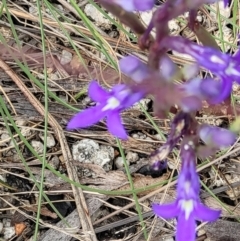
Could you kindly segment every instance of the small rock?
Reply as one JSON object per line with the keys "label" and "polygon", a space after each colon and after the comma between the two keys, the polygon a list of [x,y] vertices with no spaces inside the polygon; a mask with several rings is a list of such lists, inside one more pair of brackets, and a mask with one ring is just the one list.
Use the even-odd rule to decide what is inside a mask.
{"label": "small rock", "polygon": [[60,78],[58,73],[56,72],[54,73],[50,73],[49,75],[49,79],[51,79],[53,81],[59,80]]}
{"label": "small rock", "polygon": [[25,119],[20,118],[22,117],[18,117],[15,122],[16,124],[17,125],[21,127],[26,125],[27,124],[27,120]]}
{"label": "small rock", "polygon": [[131,163],[136,163],[139,159],[139,157],[137,153],[129,151],[126,156],[127,161],[129,161]]}
{"label": "small rock", "polygon": [[107,171],[112,170],[112,167],[111,162],[114,158],[114,150],[111,146],[101,145],[100,146],[100,152],[98,152],[95,158],[95,159],[94,163],[99,165],[106,168],[103,168]]}
{"label": "small rock", "polygon": [[[72,149],[73,159],[79,161],[83,163],[89,163],[96,164],[100,166],[106,171],[108,171],[112,169],[112,161],[114,157],[114,149],[110,146],[100,145],[96,142],[92,140],[88,139],[84,139],[80,141],[79,141],[74,144],[73,143]],[[94,173],[88,172],[85,169],[84,173],[88,176],[90,175],[94,175]]]}
{"label": "small rock", "polygon": [[0,235],[2,233],[3,229],[3,223],[0,222]]}
{"label": "small rock", "polygon": [[[97,26],[107,30],[110,29],[111,29],[112,25],[111,21],[104,16],[101,12],[91,4],[87,4],[84,9],[85,14],[94,20],[96,25]],[[108,13],[109,17],[113,17],[113,15],[109,14]]]}
{"label": "small rock", "polygon": [[218,1],[220,2],[217,2],[213,4],[210,5],[216,13],[215,14],[212,10],[210,13],[210,16],[217,21],[218,19],[218,15],[216,14],[218,11],[218,7],[219,9],[220,16],[221,15],[225,17],[225,18],[229,18],[231,14],[231,8],[227,6],[225,9],[224,4],[224,2],[222,1]]}
{"label": "small rock", "polygon": [[173,241],[175,240],[171,237],[167,237],[162,240],[164,241]]}
{"label": "small rock", "polygon": [[177,21],[178,20],[172,19],[174,20],[170,20],[168,23],[168,26],[170,30],[170,32],[172,32],[180,30],[180,27]]}
{"label": "small rock", "polygon": [[10,137],[8,133],[4,133],[1,135],[1,139],[0,146],[6,146],[7,144],[8,142],[9,144],[10,138],[9,140]]}
{"label": "small rock", "polygon": [[4,140],[9,139],[10,141],[10,135],[7,133],[3,133],[1,136],[1,140]]}
{"label": "small rock", "polygon": [[138,14],[140,14],[140,17],[143,22],[146,26],[148,26],[152,18],[153,14],[153,10],[149,11],[145,11]]}
{"label": "small rock", "polygon": [[39,15],[38,14],[38,9],[36,7],[30,6],[29,9],[29,13],[35,16]]}
{"label": "small rock", "polygon": [[42,154],[44,149],[44,147],[42,143],[42,142],[34,140],[30,142],[32,143],[31,144],[34,149],[38,154]]}
{"label": "small rock", "polygon": [[147,136],[144,134],[140,132],[138,132],[139,138],[140,139],[144,140],[144,138],[145,140]]}
{"label": "small rock", "polygon": [[154,137],[155,138],[158,140],[162,141],[163,140],[164,140],[160,134],[155,134]]}
{"label": "small rock", "polygon": [[135,134],[132,134],[132,137],[136,139],[139,139],[139,135],[137,133],[133,133]]}
{"label": "small rock", "polygon": [[[51,148],[55,146],[56,144],[55,140],[52,134],[50,133],[48,133],[47,136],[47,143],[46,144],[48,148]],[[40,137],[43,142],[44,140],[44,135],[42,133],[38,136]]]}
{"label": "small rock", "polygon": [[113,38],[117,38],[119,34],[118,31],[114,30],[112,31],[108,34],[109,36],[109,37]]}
{"label": "small rock", "polygon": [[[117,169],[122,169],[124,166],[124,161],[122,157],[117,157],[114,162]],[[129,162],[127,159],[126,161],[129,166]]]}
{"label": "small rock", "polygon": [[21,133],[24,137],[28,137],[31,136],[32,132],[31,133],[31,128],[27,127],[21,127],[20,129]]}
{"label": "small rock", "polygon": [[[15,142],[11,139],[9,143],[9,147],[15,147],[14,143]],[[20,140],[18,139],[17,137],[15,140],[16,142]],[[15,148],[14,150],[16,151]],[[12,149],[12,151],[13,151],[13,150]]]}
{"label": "small rock", "polygon": [[11,238],[15,235],[15,228],[10,226],[11,227],[4,227],[4,231],[3,232],[4,238],[5,240],[9,240]]}
{"label": "small rock", "polygon": [[141,100],[137,103],[132,106],[133,109],[140,110],[141,112],[142,106],[144,110],[148,110],[148,104],[149,104],[151,100],[146,98],[145,98]]}
{"label": "small rock", "polygon": [[80,141],[79,141],[74,144],[73,143],[72,149],[73,159],[82,162],[86,162],[90,163],[90,160],[94,154],[95,153],[99,150],[99,144],[96,142],[92,140],[88,139],[84,139]]}
{"label": "small rock", "polygon": [[0,176],[0,180],[4,182],[8,181],[6,180],[6,176],[1,174]]}
{"label": "small rock", "polygon": [[197,22],[202,23],[203,21],[203,17],[200,15],[199,14],[196,18]]}
{"label": "small rock", "polygon": [[72,53],[65,50],[62,50],[62,54],[60,58],[60,63],[63,65],[70,63],[73,57]]}
{"label": "small rock", "polygon": [[87,105],[91,103],[93,101],[89,98],[91,97],[86,96],[88,97],[86,97],[82,100],[82,104],[85,105]]}
{"label": "small rock", "polygon": [[60,162],[58,156],[54,155],[56,156],[54,156],[50,159],[49,164],[56,170],[60,169],[59,168]]}

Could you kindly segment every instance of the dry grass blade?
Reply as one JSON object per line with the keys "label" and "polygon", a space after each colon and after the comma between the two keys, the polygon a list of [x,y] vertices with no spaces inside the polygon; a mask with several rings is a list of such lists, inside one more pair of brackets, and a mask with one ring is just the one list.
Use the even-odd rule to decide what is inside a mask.
{"label": "dry grass blade", "polygon": [[[86,233],[85,240],[88,241],[97,241],[88,211],[88,208],[84,196],[82,189],[71,185],[72,187],[73,193],[75,200],[79,216],[82,227],[84,233]],[[72,156],[66,139],[64,135],[61,127],[51,114],[49,112],[48,117],[48,123],[51,125],[55,132],[56,136],[59,140],[63,155],[67,169],[69,177],[72,180],[79,183],[79,180],[75,169],[72,163]],[[30,91],[21,80],[10,68],[5,62],[0,59],[0,66],[6,73],[15,83],[30,102],[43,117],[45,112],[43,105],[37,100],[37,99]]]}

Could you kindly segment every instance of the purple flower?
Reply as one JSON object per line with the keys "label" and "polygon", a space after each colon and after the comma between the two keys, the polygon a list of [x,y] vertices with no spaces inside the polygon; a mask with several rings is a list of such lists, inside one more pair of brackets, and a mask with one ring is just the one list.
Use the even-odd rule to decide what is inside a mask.
{"label": "purple flower", "polygon": [[173,76],[178,72],[178,67],[171,59],[168,55],[163,55],[162,57],[161,55],[160,63],[160,67],[159,65],[161,74],[166,80],[168,80],[172,81]]}
{"label": "purple flower", "polygon": [[148,66],[136,57],[134,56],[129,56],[122,58],[119,62],[120,70],[125,74],[135,81],[136,83],[140,83],[141,82],[149,76],[150,72]]}
{"label": "purple flower", "polygon": [[115,85],[112,90],[108,92],[101,87],[96,81],[92,81],[89,86],[88,92],[90,97],[93,101],[97,102],[97,105],[81,112],[75,115],[68,123],[67,128],[69,130],[88,127],[96,123],[105,117],[107,117],[107,125],[108,129],[113,135],[122,139],[127,139],[127,134],[123,126],[120,115],[120,112],[128,108],[138,101],[143,97],[143,93],[139,92],[133,93],[127,86],[123,84]]}
{"label": "purple flower", "polygon": [[229,0],[223,0],[224,4],[224,7],[227,7],[229,3]]}
{"label": "purple flower", "polygon": [[232,81],[230,81],[224,77],[222,79],[218,80],[217,80],[210,78],[205,79],[195,78],[192,80],[187,82],[182,85],[183,90],[185,90],[187,94],[194,95],[195,97],[199,97],[201,100],[205,100],[212,104],[216,104],[221,102],[227,98],[230,94],[232,89]]}
{"label": "purple flower", "polygon": [[151,10],[153,8],[155,1],[153,0],[121,0],[113,0],[111,1],[117,4],[127,11],[131,11],[129,12],[136,11],[144,11]]}
{"label": "purple flower", "polygon": [[177,195],[176,201],[172,203],[163,205],[155,204],[154,203],[152,207],[155,214],[166,219],[177,217],[178,221],[176,231],[176,241],[194,241],[196,234],[196,220],[207,221],[214,221],[220,217],[220,211],[211,209],[203,205],[200,201],[199,195],[200,189],[199,177],[196,171],[195,160],[195,150],[193,141],[190,138],[187,142],[186,139],[181,148],[182,166],[178,181]]}
{"label": "purple flower", "polygon": [[201,46],[192,42],[192,41],[179,37],[168,36],[161,42],[161,46],[165,47],[170,48],[178,52],[188,54],[194,58],[200,65],[209,70],[216,75],[227,79],[223,82],[229,81],[233,81],[235,80],[240,83],[240,66],[238,56],[231,56],[213,48],[205,46]]}
{"label": "purple flower", "polygon": [[220,128],[221,127],[212,126],[205,124],[204,124],[200,126],[199,133],[199,137],[205,142],[207,146],[211,146],[220,149],[225,148],[233,144],[236,140],[236,134],[226,129]]}

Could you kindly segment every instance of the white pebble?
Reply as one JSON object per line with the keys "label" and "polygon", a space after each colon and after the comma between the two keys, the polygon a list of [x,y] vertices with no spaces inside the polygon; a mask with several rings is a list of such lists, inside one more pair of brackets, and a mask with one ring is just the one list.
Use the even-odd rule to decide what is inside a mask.
{"label": "white pebble", "polygon": [[[117,169],[122,169],[124,166],[124,161],[122,157],[118,157],[114,160],[116,161],[114,162]],[[127,159],[126,161],[129,166],[129,162]]]}
{"label": "white pebble", "polygon": [[[80,162],[85,163],[89,163],[96,164],[100,166],[106,171],[112,170],[112,161],[114,157],[114,149],[110,146],[100,145],[96,142],[92,140],[88,139],[84,139],[82,140],[77,142],[73,144],[72,149],[73,159]],[[94,175],[94,173],[86,170],[84,172],[86,176]]]}
{"label": "white pebble", "polygon": [[5,227],[4,229],[3,236],[4,234],[4,239],[7,240],[8,240],[14,236],[15,234],[15,228],[13,227]]}
{"label": "white pebble", "polygon": [[[47,143],[46,144],[48,148],[51,148],[55,146],[56,144],[54,137],[51,133],[48,133],[47,138]],[[43,133],[38,136],[40,137],[42,141],[44,141],[44,137]]]}
{"label": "white pebble", "polygon": [[[96,26],[100,27],[104,29],[110,29],[112,25],[111,21],[104,16],[101,12],[91,4],[87,4],[84,9],[85,14],[95,21]],[[108,13],[109,17],[113,17],[113,15],[109,14]]]}
{"label": "white pebble", "polygon": [[72,53],[69,52],[65,50],[64,51],[63,49],[62,54],[60,58],[60,63],[63,65],[67,64],[71,62],[73,56]]}
{"label": "white pebble", "polygon": [[136,163],[138,161],[139,157],[137,153],[129,151],[126,156],[127,161],[129,161],[131,163]]}
{"label": "white pebble", "polygon": [[38,154],[42,154],[44,149],[44,144],[43,146],[42,142],[34,140],[30,142],[32,143],[31,144],[34,149]]}

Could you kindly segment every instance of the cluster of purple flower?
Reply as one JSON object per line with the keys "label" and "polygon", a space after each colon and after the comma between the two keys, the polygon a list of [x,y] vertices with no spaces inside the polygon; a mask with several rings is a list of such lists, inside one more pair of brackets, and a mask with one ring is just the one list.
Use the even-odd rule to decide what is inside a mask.
{"label": "cluster of purple flower", "polygon": [[[156,215],[165,218],[177,217],[178,221],[176,236],[178,241],[195,241],[195,220],[214,221],[220,216],[220,211],[212,210],[201,204],[199,196],[200,186],[199,177],[196,171],[196,156],[208,156],[217,150],[232,145],[237,136],[231,131],[207,125],[198,125],[194,117],[194,112],[201,109],[203,101],[213,104],[219,104],[231,95],[233,81],[240,83],[240,52],[233,56],[226,54],[215,48],[199,45],[180,36],[170,36],[168,26],[168,21],[188,11],[189,15],[190,26],[194,25],[197,10],[201,5],[216,2],[216,0],[168,0],[155,10],[151,22],[147,28],[142,27],[132,11],[145,11],[153,8],[155,0],[98,0],[104,7],[120,18],[124,24],[129,25],[136,33],[142,35],[139,39],[139,47],[149,49],[148,64],[144,63],[134,56],[127,56],[120,60],[119,64],[121,72],[128,76],[133,80],[131,84],[117,84],[109,92],[103,88],[94,80],[90,84],[88,93],[91,99],[96,102],[95,106],[79,113],[71,119],[67,126],[69,130],[91,126],[106,117],[108,130],[115,136],[122,139],[127,139],[128,135],[122,123],[120,113],[149,94],[154,97],[154,110],[156,115],[161,117],[168,113],[172,106],[177,106],[181,109],[172,122],[171,130],[166,143],[150,157],[152,168],[157,169],[160,162],[164,161],[182,137],[181,153],[182,167],[178,180],[177,197],[175,203],[163,205],[153,204],[153,210]],[[167,55],[167,50],[172,50],[189,55],[197,62],[180,69]],[[200,67],[210,71],[215,77],[203,79],[197,77]],[[154,27],[156,31],[156,38],[151,37],[151,31]],[[205,147],[199,145],[199,139],[206,143]],[[182,80],[183,84],[177,84],[175,80]],[[224,0],[224,4],[228,5],[228,0]]]}

